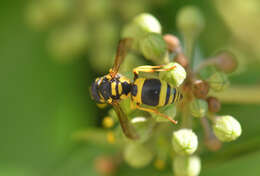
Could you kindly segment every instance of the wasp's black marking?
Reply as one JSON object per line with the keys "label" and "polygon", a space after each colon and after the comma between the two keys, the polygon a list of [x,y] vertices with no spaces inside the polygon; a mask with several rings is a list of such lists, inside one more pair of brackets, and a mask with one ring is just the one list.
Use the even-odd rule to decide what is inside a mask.
{"label": "wasp's black marking", "polygon": [[101,94],[104,98],[106,100],[108,100],[110,96],[111,97],[112,96],[111,91],[111,82],[106,78],[104,78],[100,84],[99,89],[99,90]]}
{"label": "wasp's black marking", "polygon": [[122,87],[122,94],[128,95],[131,90],[131,86],[128,82],[124,81],[126,82],[121,83]]}
{"label": "wasp's black marking", "polygon": [[170,97],[171,88],[169,84],[167,84],[167,92],[166,96],[165,105],[167,105]]}
{"label": "wasp's black marking", "polygon": [[142,103],[147,105],[154,106],[158,105],[159,101],[160,92],[161,88],[161,84],[160,80],[156,79],[146,79],[144,82],[142,89],[141,100],[142,98]]}
{"label": "wasp's black marking", "polygon": [[132,96],[136,96],[137,94],[137,85],[134,84],[132,87],[132,91],[131,92]]}

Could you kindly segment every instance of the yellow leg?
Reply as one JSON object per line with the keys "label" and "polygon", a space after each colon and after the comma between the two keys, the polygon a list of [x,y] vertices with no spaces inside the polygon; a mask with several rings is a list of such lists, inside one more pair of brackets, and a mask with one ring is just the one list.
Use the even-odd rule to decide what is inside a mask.
{"label": "yellow leg", "polygon": [[177,124],[177,121],[174,120],[170,117],[162,113],[161,113],[156,109],[145,108],[138,105],[136,105],[136,108],[143,111],[154,113],[167,119],[174,124]]}
{"label": "yellow leg", "polygon": [[175,68],[177,66],[173,66],[168,68],[162,68],[166,65],[154,66],[147,65],[143,66],[140,66],[133,69],[133,73],[134,73],[136,79],[138,76],[139,72],[156,72],[165,71],[169,71]]}

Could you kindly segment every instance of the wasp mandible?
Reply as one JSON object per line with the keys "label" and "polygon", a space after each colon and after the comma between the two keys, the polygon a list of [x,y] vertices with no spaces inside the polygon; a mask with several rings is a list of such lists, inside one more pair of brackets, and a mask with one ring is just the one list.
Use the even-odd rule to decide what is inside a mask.
{"label": "wasp mandible", "polygon": [[[91,93],[92,97],[96,102],[101,103],[106,103],[111,104],[114,108],[119,120],[122,129],[125,135],[129,138],[133,139],[137,139],[138,135],[133,132],[133,126],[130,124],[126,115],[121,108],[119,104],[120,101],[129,97],[131,98],[132,102],[136,104],[136,108],[140,109],[140,110],[154,113],[166,118],[173,123],[176,124],[177,122],[170,117],[160,112],[155,108],[151,107],[161,107],[182,100],[182,94],[175,88],[169,84],[165,81],[155,78],[145,78],[139,77],[139,72],[153,72],[168,71],[175,68],[174,66],[170,68],[164,68],[164,65],[156,66],[152,66],[146,65],[137,67],[133,69],[134,77],[134,81],[132,82],[127,78],[123,76],[118,73],[120,67],[131,45],[132,40],[128,38],[119,41],[116,55],[113,67],[110,69],[108,74],[98,78],[92,83],[91,89]],[[152,108],[142,107],[143,104]]]}

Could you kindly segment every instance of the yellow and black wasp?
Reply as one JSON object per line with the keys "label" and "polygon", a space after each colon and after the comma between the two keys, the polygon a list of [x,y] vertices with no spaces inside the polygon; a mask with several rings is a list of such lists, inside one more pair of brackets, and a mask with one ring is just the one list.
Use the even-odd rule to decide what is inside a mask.
{"label": "yellow and black wasp", "polygon": [[[126,136],[132,139],[138,138],[137,134],[133,133],[132,134],[133,128],[129,122],[127,117],[121,108],[119,104],[120,100],[131,97],[132,102],[136,103],[136,108],[145,111],[154,113],[166,118],[175,124],[178,123],[170,117],[164,114],[159,112],[156,108],[151,107],[162,107],[169,104],[182,100],[182,94],[175,88],[169,84],[165,81],[155,78],[143,78],[139,77],[139,72],[152,72],[167,71],[175,68],[173,67],[165,69],[163,65],[159,66],[148,66],[150,65],[136,67],[133,71],[134,75],[134,81],[132,82],[127,78],[123,76],[118,73],[120,66],[124,59],[131,44],[131,39],[122,39],[119,43],[113,67],[107,75],[101,77],[96,79],[92,84],[91,89],[91,94],[94,100],[99,103],[106,103],[111,104],[114,108],[118,116],[122,129]],[[142,105],[147,105],[152,108],[142,107]]]}

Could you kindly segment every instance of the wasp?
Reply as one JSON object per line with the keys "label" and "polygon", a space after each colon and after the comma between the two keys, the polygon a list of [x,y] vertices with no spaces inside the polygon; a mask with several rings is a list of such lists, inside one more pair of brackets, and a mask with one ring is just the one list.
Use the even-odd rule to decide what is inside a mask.
{"label": "wasp", "polygon": [[[98,78],[92,83],[91,88],[91,93],[92,97],[96,102],[101,103],[106,103],[111,104],[114,108],[119,120],[122,129],[125,135],[129,138],[133,139],[137,139],[138,135],[133,132],[134,131],[133,126],[131,126],[126,115],[121,108],[119,104],[120,100],[122,100],[130,97],[135,104],[137,109],[144,111],[151,112],[159,115],[169,120],[176,125],[177,122],[170,117],[160,112],[156,108],[160,107],[180,101],[182,98],[182,94],[175,88],[169,84],[165,81],[155,78],[145,78],[139,77],[139,72],[151,72],[168,71],[176,67],[164,68],[164,65],[156,66],[152,66],[146,65],[137,67],[133,69],[134,81],[132,82],[127,78],[118,73],[120,67],[131,45],[132,40],[128,38],[119,41],[119,42],[113,67],[110,69],[108,74]],[[152,108],[144,107],[141,105],[147,105]]]}

